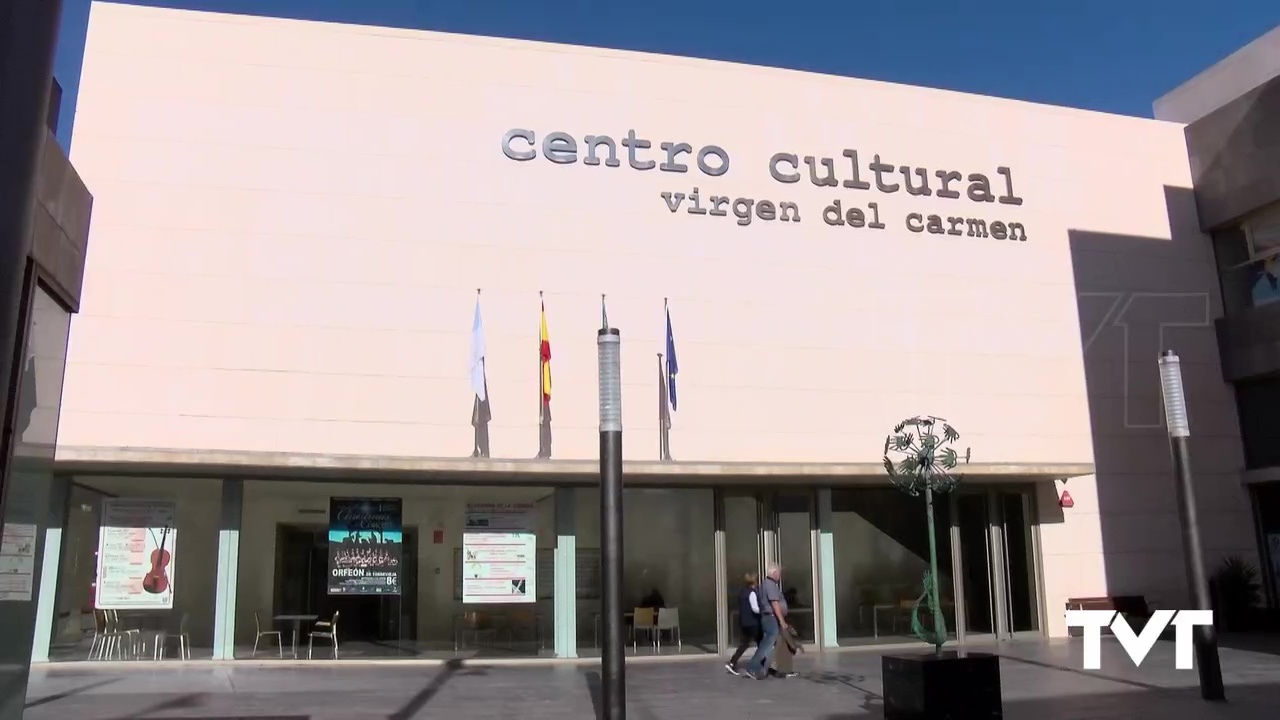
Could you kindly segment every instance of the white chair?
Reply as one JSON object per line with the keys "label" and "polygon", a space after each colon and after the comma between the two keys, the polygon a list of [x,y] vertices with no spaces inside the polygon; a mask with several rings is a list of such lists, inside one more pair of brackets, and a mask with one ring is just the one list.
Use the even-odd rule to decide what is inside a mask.
{"label": "white chair", "polygon": [[274,637],[277,643],[279,657],[283,658],[282,631],[261,631],[259,616],[255,611],[254,617],[255,621],[255,641],[251,657],[256,655],[260,640],[265,637],[269,638]]}
{"label": "white chair", "polygon": [[657,649],[661,651],[661,641],[663,632],[668,632],[677,644],[678,651],[682,651],[682,640],[680,630],[680,622],[677,608],[662,608],[658,610],[655,630]]}
{"label": "white chair", "polygon": [[330,640],[333,647],[333,655],[334,659],[338,659],[338,622],[340,612],[335,612],[331,621],[320,621],[315,623],[314,628],[309,634],[308,639],[308,659],[312,659],[314,640],[317,638]]}

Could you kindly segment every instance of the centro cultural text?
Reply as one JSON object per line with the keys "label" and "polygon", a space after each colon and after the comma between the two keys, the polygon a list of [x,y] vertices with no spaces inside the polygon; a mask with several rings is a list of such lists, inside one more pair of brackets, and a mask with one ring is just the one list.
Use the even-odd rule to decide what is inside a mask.
{"label": "centro cultural text", "polygon": [[[807,156],[778,151],[769,159],[768,172],[777,183],[794,184],[806,179],[814,186],[894,193],[1014,206],[1023,205],[1023,199],[1014,194],[1012,172],[1009,167],[995,167],[997,194],[990,176],[984,173],[963,173],[957,170],[892,165],[876,154],[866,163],[855,149],[844,149],[839,158]],[[580,161],[587,166],[621,167],[620,148],[630,169],[687,174],[693,168],[706,177],[717,178],[727,175],[731,166],[730,154],[718,145],[705,145],[697,149],[684,142],[660,142],[656,151],[652,141],[637,136],[635,129],[618,139],[605,135],[586,135],[579,141],[567,132],[551,132],[539,138],[532,129],[511,129],[502,137],[501,150],[507,158],[518,161],[533,161],[540,155],[549,162],[566,166]],[[802,214],[797,203],[705,194],[696,186],[690,193],[665,191],[659,194],[667,210],[703,216],[735,217],[738,225],[748,226],[755,220],[800,223]],[[905,227],[912,232],[1026,242],[1027,236],[1023,223],[955,215],[912,213],[904,218]],[[838,197],[820,213],[826,225],[884,230],[878,203],[869,202],[863,207],[846,207]]]}

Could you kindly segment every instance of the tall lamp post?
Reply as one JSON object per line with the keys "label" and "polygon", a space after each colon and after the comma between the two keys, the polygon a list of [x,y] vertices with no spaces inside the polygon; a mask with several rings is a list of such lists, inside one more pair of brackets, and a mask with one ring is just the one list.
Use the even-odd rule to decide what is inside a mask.
{"label": "tall lamp post", "polygon": [[623,482],[620,356],[620,334],[618,329],[605,326],[598,332],[599,398],[601,531],[602,549],[602,596],[604,633],[602,659],[602,682],[603,720],[624,720],[626,715],[623,616],[621,601],[623,547],[622,486]]}
{"label": "tall lamp post", "polygon": [[[1188,443],[1190,431],[1180,369],[1180,359],[1173,350],[1165,350],[1159,358],[1159,366],[1163,399],[1177,488],[1177,495],[1187,572],[1192,591],[1193,609],[1207,611],[1212,609],[1198,525],[1198,514],[1190,466]],[[1193,625],[1192,632],[1202,698],[1208,700],[1225,700],[1215,627],[1211,625]]]}

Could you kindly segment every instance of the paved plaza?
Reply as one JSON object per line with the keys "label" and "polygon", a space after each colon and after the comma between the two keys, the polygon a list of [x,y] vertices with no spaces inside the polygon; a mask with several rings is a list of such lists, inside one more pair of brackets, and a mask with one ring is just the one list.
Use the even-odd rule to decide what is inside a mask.
{"label": "paved plaza", "polygon": [[[172,719],[405,720],[412,718],[515,718],[531,720],[596,717],[599,684],[598,667],[589,664],[523,665],[429,665],[413,663],[349,664],[317,661],[285,664],[255,663],[71,664],[33,669],[25,718],[29,720],[168,720]],[[1006,718],[1052,720],[1225,718],[1255,720],[1280,718],[1280,653],[1263,644],[1221,651],[1229,703],[1208,705],[1199,699],[1195,672],[1174,670],[1172,643],[1159,643],[1140,669],[1134,668],[1115,641],[1103,641],[1103,671],[1080,671],[1080,642],[1005,643],[999,647]],[[772,719],[850,720],[881,717],[880,652],[855,650],[804,655],[797,662],[800,678],[756,682],[729,676],[715,659],[659,659],[628,664],[628,716],[631,720]]]}

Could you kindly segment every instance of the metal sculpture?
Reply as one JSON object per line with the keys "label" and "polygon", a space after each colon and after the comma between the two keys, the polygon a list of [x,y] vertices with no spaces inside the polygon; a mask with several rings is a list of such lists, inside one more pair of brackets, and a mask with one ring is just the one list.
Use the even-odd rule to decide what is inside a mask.
{"label": "metal sculpture", "polygon": [[[929,558],[929,568],[923,576],[923,591],[912,609],[912,631],[915,636],[935,646],[935,651],[939,653],[947,638],[947,630],[941,608],[937,583],[938,573],[934,513],[934,495],[948,493],[958,485],[960,477],[951,473],[959,464],[969,462],[970,450],[966,448],[962,457],[952,445],[959,440],[959,433],[942,418],[926,416],[907,419],[895,426],[892,434],[886,438],[883,463],[894,486],[913,497],[924,496],[926,506]],[[928,630],[921,624],[919,616],[921,607],[926,601],[933,620],[933,630]],[[899,456],[896,463],[891,454]]]}

